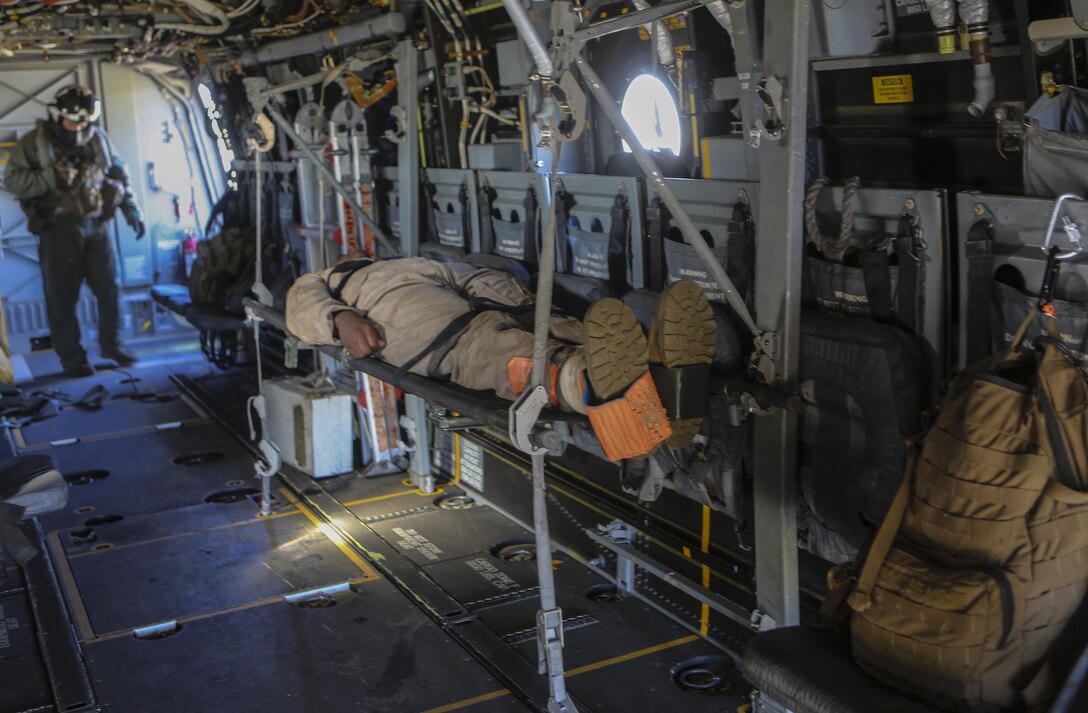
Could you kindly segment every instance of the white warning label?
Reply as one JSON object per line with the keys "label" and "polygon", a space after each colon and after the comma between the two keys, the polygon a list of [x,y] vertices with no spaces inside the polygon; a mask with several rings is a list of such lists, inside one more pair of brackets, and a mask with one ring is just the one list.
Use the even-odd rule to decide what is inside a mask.
{"label": "white warning label", "polygon": [[443,552],[438,546],[412,528],[394,528],[392,532],[400,538],[395,544],[402,549],[407,550],[413,550],[420,554],[428,560],[437,561]]}
{"label": "white warning label", "polygon": [[496,568],[494,564],[483,558],[475,558],[466,561],[467,566],[478,574],[497,589],[502,592],[507,592],[521,589],[521,585],[507,575]]}
{"label": "white warning label", "polygon": [[481,447],[462,437],[460,441],[460,483],[480,492],[484,492],[484,480],[483,453]]}

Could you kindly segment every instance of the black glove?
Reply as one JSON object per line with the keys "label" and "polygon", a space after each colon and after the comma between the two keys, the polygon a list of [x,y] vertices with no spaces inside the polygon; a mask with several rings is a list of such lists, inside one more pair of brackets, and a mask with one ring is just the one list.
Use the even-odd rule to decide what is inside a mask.
{"label": "black glove", "polygon": [[135,236],[136,240],[142,239],[146,233],[146,226],[144,222],[141,218],[133,216],[133,217],[127,219],[126,221],[131,228],[135,231]]}

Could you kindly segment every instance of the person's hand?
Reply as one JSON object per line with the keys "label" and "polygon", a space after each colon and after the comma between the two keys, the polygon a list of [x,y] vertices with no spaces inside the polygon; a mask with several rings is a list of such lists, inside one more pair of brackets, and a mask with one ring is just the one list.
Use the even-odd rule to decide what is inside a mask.
{"label": "person's hand", "polygon": [[372,355],[385,347],[385,342],[377,325],[373,322],[351,311],[345,310],[335,314],[334,321],[340,340],[353,358],[364,358]]}
{"label": "person's hand", "polygon": [[146,225],[142,219],[134,218],[126,221],[135,232],[135,239],[138,240],[142,239],[146,233]]}

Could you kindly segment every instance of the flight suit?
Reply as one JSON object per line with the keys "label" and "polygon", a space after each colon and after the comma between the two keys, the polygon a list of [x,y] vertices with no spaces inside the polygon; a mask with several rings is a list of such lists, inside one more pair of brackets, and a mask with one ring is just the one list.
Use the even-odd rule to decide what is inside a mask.
{"label": "flight suit", "polygon": [[82,284],[85,279],[99,303],[99,343],[103,354],[116,353],[119,346],[119,297],[115,255],[107,224],[119,208],[131,224],[141,218],[129,188],[127,171],[104,133],[97,129],[83,146],[66,145],[54,136],[55,128],[49,122],[39,121],[36,127],[21,138],[14,150],[5,170],[5,188],[18,197],[27,216],[29,231],[39,236],[40,265],[54,350],[66,368],[86,362],[86,353],[80,343],[80,330],[75,310]]}
{"label": "flight suit", "polygon": [[[352,310],[379,325],[386,345],[378,357],[395,366],[403,365],[429,346],[450,323],[470,310],[468,298],[482,297],[507,305],[529,305],[534,296],[510,274],[459,263],[441,263],[420,257],[380,261],[353,273],[333,274],[333,268],[300,277],[288,292],[286,314],[288,330],[309,344],[340,344],[334,337],[333,317],[339,311]],[[516,317],[499,311],[485,311],[477,315],[459,336],[410,368],[413,373],[450,380],[472,390],[494,390],[501,398],[515,398],[508,371],[512,359],[533,356],[532,315]],[[584,342],[582,322],[569,317],[551,317],[549,351]],[[329,291],[338,287],[340,280],[346,280],[338,302]]]}

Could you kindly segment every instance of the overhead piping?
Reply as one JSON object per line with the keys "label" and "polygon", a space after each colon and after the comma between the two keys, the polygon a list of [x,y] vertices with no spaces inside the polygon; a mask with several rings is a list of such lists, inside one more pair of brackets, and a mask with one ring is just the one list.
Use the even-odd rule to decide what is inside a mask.
{"label": "overhead piping", "polygon": [[215,20],[216,24],[208,25],[181,23],[161,23],[155,25],[155,29],[203,35],[218,35],[223,33],[230,27],[230,19],[225,12],[208,0],[177,0],[202,14]]}
{"label": "overhead piping", "polygon": [[970,43],[970,53],[975,72],[974,83],[975,96],[968,108],[969,113],[975,117],[983,117],[995,96],[995,79],[992,71],[989,23],[989,7],[988,0],[961,0],[959,8],[961,20],[966,24]]}
{"label": "overhead piping", "polygon": [[399,13],[387,13],[368,20],[323,31],[291,38],[268,44],[255,51],[243,54],[239,60],[242,65],[249,66],[279,61],[311,53],[327,52],[374,39],[398,36],[406,30],[405,17]]}
{"label": "overhead piping", "polygon": [[[974,97],[968,106],[968,112],[975,117],[983,117],[995,96],[995,79],[992,71],[988,0],[959,0],[959,15],[962,22],[966,25],[970,43],[970,54],[974,68]],[[925,0],[937,31],[940,54],[949,54],[956,51],[956,7],[953,0]]]}

